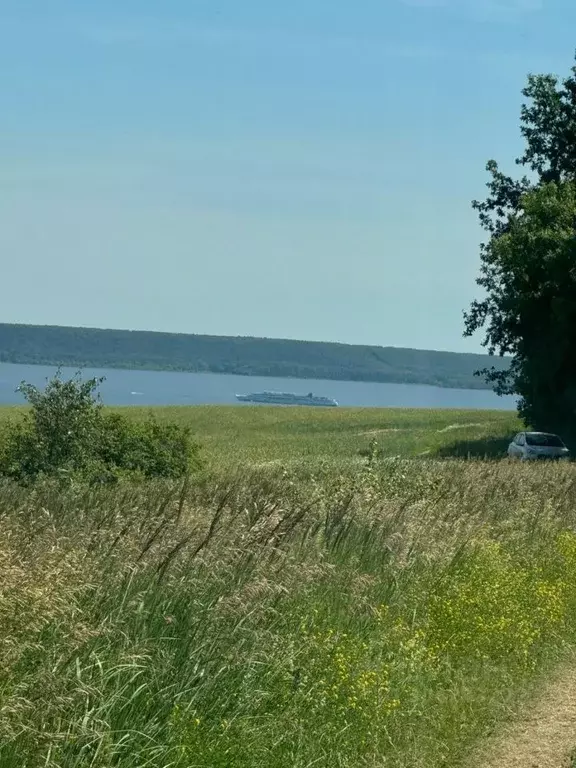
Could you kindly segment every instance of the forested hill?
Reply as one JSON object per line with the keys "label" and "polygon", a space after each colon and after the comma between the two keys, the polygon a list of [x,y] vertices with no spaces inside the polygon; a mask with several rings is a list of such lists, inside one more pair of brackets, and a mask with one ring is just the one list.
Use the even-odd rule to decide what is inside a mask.
{"label": "forested hill", "polygon": [[499,369],[506,366],[505,360],[480,355],[332,343],[255,338],[176,334],[144,331],[110,330],[69,327],[0,324],[0,362],[100,368],[120,368],[224,373],[245,375],[424,384],[460,388],[486,388],[483,380],[474,376],[474,370],[495,364]]}

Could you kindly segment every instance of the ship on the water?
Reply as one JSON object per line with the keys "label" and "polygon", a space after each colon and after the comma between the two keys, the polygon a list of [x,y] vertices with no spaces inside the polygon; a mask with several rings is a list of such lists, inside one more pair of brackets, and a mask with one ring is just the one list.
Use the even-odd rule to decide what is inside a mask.
{"label": "ship on the water", "polygon": [[331,398],[320,396],[316,396],[311,393],[305,395],[281,392],[265,391],[264,392],[247,394],[237,394],[236,397],[239,401],[257,403],[279,405],[321,406],[328,407],[334,407],[338,406],[338,402]]}

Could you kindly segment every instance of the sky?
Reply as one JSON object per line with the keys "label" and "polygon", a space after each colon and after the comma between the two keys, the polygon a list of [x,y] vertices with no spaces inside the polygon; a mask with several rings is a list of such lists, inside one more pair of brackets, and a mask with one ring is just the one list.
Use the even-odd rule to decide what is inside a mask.
{"label": "sky", "polygon": [[478,293],[479,242],[484,238],[469,201],[484,196],[487,159],[494,157],[510,172],[522,147],[519,131],[520,94],[528,72],[569,73],[576,45],[576,4],[571,0],[295,0],[73,0],[0,0],[0,322],[47,324],[306,339],[478,352],[481,338],[462,339],[462,312]]}

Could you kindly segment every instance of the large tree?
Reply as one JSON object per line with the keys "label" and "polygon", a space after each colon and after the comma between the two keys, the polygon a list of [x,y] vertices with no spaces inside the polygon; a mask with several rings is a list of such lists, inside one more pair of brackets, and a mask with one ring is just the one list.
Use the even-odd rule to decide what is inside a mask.
{"label": "large tree", "polygon": [[530,75],[523,93],[526,100],[521,113],[521,131],[526,143],[525,152],[515,163],[525,167],[528,174],[516,179],[501,172],[495,160],[486,165],[490,175],[488,199],[473,204],[489,237],[481,247],[481,269],[477,282],[484,292],[484,299],[473,302],[465,318],[465,336],[484,329],[483,343],[490,354],[511,355],[512,363],[508,371],[487,370],[483,372],[499,393],[519,394],[520,398],[519,412],[527,424],[540,429],[558,429],[576,435],[576,70],[574,66],[569,77],[561,81],[553,75]]}

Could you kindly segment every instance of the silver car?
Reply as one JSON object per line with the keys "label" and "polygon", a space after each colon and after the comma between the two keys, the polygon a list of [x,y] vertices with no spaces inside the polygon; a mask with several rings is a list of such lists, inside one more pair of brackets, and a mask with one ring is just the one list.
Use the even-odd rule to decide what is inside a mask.
{"label": "silver car", "polygon": [[517,458],[522,460],[569,459],[569,451],[559,436],[553,434],[541,432],[520,432],[509,445],[507,453],[510,458]]}

